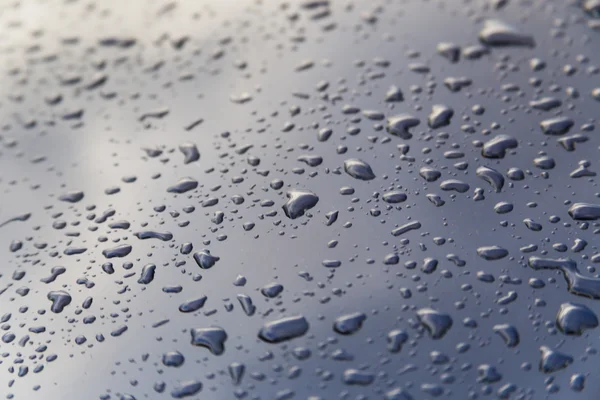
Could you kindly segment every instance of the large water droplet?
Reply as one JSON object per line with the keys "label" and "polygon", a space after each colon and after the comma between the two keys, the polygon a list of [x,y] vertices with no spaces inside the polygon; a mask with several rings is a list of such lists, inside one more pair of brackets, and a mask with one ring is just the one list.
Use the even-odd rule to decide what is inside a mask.
{"label": "large water droplet", "polygon": [[594,328],[598,326],[598,319],[595,313],[589,308],[583,304],[571,303],[563,303],[560,308],[556,318],[558,328],[566,335],[579,335],[583,334],[584,330]]}
{"label": "large water droplet", "polygon": [[317,195],[310,191],[306,190],[295,189],[287,192],[288,201],[283,205],[283,209],[287,217],[291,219],[295,219],[304,215],[305,211],[306,211],[312,208],[318,203],[319,199]]}
{"label": "large water droplet", "polygon": [[516,45],[535,46],[535,42],[532,36],[520,32],[514,27],[502,21],[495,19],[489,19],[484,22],[484,26],[480,32],[479,37],[482,42],[489,45],[496,46]]}
{"label": "large water droplet", "polygon": [[208,348],[213,355],[220,355],[225,351],[224,344],[227,339],[227,333],[221,327],[212,327],[208,328],[195,328],[191,330],[191,344],[197,346]]}
{"label": "large water droplet", "polygon": [[417,317],[419,321],[427,330],[433,339],[439,339],[443,337],[448,331],[452,326],[453,322],[451,317],[449,315],[430,308],[424,308],[417,311]]}
{"label": "large water droplet", "polygon": [[389,133],[393,135],[401,137],[403,139],[409,139],[412,137],[412,133],[409,132],[409,129],[417,126],[421,123],[419,119],[408,114],[401,114],[388,118],[386,128]]}
{"label": "large water droplet", "polygon": [[352,334],[356,332],[361,328],[363,323],[366,319],[366,314],[359,312],[338,317],[335,321],[333,328],[335,331],[341,334],[348,335]]}
{"label": "large water droplet", "polygon": [[288,317],[266,323],[258,334],[259,338],[266,342],[273,343],[278,343],[299,337],[305,334],[309,328],[309,324],[303,316],[299,315],[299,316]]}
{"label": "large water droplet", "polygon": [[363,180],[371,180],[375,178],[375,175],[370,166],[370,165],[363,161],[362,160],[353,158],[354,159],[348,159],[344,161],[344,171],[351,176],[356,179]]}

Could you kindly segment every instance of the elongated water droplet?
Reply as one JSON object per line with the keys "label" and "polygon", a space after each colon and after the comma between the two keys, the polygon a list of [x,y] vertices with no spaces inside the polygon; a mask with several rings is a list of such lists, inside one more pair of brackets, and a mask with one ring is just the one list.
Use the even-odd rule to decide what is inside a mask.
{"label": "elongated water droplet", "polygon": [[309,324],[303,316],[299,315],[299,316],[288,317],[266,323],[258,334],[259,338],[268,343],[278,343],[299,337],[305,334],[309,328]]}

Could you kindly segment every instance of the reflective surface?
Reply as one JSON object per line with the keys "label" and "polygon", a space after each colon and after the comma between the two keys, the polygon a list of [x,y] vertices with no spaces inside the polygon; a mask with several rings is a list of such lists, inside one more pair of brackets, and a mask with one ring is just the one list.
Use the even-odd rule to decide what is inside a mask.
{"label": "reflective surface", "polygon": [[181,2],[109,1],[26,1],[2,4],[0,46],[3,56],[0,231],[4,263],[0,275],[0,394],[14,399],[157,399],[162,398],[247,399],[427,399],[434,398],[595,399],[600,388],[596,379],[600,280],[597,276],[600,199],[596,178],[599,143],[595,122],[600,108],[598,2],[460,1],[417,1]]}

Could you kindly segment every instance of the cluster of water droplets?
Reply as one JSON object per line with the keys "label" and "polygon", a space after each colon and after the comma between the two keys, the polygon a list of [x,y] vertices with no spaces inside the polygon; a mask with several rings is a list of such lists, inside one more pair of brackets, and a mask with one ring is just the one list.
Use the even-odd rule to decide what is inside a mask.
{"label": "cluster of water droplets", "polygon": [[[16,81],[1,110],[16,121],[5,125],[0,139],[3,165],[21,169],[0,181],[8,202],[1,210],[6,262],[0,276],[2,393],[8,398],[45,398],[49,390],[63,391],[77,379],[64,372],[70,364],[93,372],[92,390],[80,388],[74,398],[133,399],[166,397],[179,398],[379,398],[402,400],[425,398],[535,398],[586,393],[586,378],[594,373],[600,280],[593,265],[600,262],[595,236],[600,232],[600,201],[595,182],[598,141],[595,137],[600,91],[593,83],[600,71],[596,54],[573,54],[568,45],[592,51],[596,38],[600,5],[592,0],[572,7],[554,2],[537,21],[538,6],[503,0],[470,3],[448,20],[470,21],[473,30],[464,43],[448,37],[466,37],[435,27],[429,46],[414,50],[401,26],[422,4],[336,4],[327,0],[310,0],[293,3],[248,6],[248,15],[234,17],[239,36],[222,9],[190,12],[192,22],[205,18],[227,32],[210,49],[190,31],[188,35],[162,34],[155,38],[115,35],[60,37],[60,51],[48,45],[57,35],[35,29],[23,50],[30,65],[6,68],[6,78]],[[184,19],[176,10],[193,6],[170,2],[159,8],[151,20]],[[331,59],[301,58],[302,53],[324,54],[342,41],[354,43],[349,55],[332,53]],[[544,25],[552,20],[550,34],[515,18],[520,15]],[[109,358],[111,371],[86,364]],[[135,133],[115,132],[124,118]],[[452,6],[438,3],[423,6],[445,12]],[[93,21],[111,13],[91,9]],[[28,107],[29,96],[39,103],[32,113]],[[580,44],[569,36],[585,32]],[[219,88],[208,86],[212,79],[221,79]],[[12,61],[16,49],[4,51]]]}

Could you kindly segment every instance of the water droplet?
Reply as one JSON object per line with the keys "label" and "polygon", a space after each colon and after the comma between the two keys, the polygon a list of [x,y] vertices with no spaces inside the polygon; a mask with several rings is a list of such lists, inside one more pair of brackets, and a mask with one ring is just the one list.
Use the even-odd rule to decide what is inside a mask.
{"label": "water droplet", "polygon": [[571,303],[562,303],[556,318],[557,325],[561,332],[562,332],[566,335],[582,335],[585,330],[594,328],[598,326],[598,318],[592,310],[583,304]]}
{"label": "water droplet", "polygon": [[498,202],[494,207],[494,211],[499,214],[505,214],[511,212],[513,209],[513,204],[505,202]]}
{"label": "water droplet", "polygon": [[258,334],[259,338],[268,343],[278,343],[296,338],[304,335],[309,330],[309,324],[302,315],[296,316],[288,317],[266,323]]}
{"label": "water droplet", "polygon": [[182,312],[186,313],[190,312],[194,312],[198,310],[203,307],[207,299],[206,295],[198,298],[186,301],[182,303],[179,307],[179,311]]}
{"label": "water droplet", "polygon": [[162,361],[162,363],[166,366],[173,367],[177,367],[182,366],[185,360],[184,355],[177,351],[173,351],[163,354]]}
{"label": "water droplet", "polygon": [[199,160],[200,158],[200,154],[197,147],[194,143],[189,142],[185,142],[179,146],[179,150],[184,154],[184,164],[188,164]]}
{"label": "water droplet", "polygon": [[454,63],[458,62],[460,57],[460,48],[457,44],[449,42],[442,42],[437,45],[437,52],[451,62]]}
{"label": "water droplet", "polygon": [[430,308],[424,308],[417,311],[417,317],[420,323],[426,328],[430,335],[434,339],[439,339],[443,337],[448,331],[452,326],[453,322],[451,317],[449,315]]}
{"label": "water droplet", "polygon": [[479,166],[476,171],[476,175],[480,177],[491,185],[494,189],[496,193],[500,193],[504,185],[504,178],[501,173],[494,169],[489,167],[483,166]]}
{"label": "water droplet", "polygon": [[406,201],[407,197],[408,196],[404,193],[400,191],[390,191],[383,194],[382,198],[386,203],[395,204],[400,203]]}
{"label": "water droplet", "polygon": [[510,136],[502,134],[496,136],[492,139],[485,143],[482,149],[482,155],[487,158],[504,158],[507,150],[517,148],[518,144],[517,140]]}
{"label": "water droplet", "polygon": [[477,381],[481,383],[491,384],[502,380],[502,376],[495,367],[487,364],[479,365],[477,369],[478,375]]}
{"label": "water droplet", "polygon": [[516,347],[520,342],[520,337],[517,329],[513,325],[507,324],[498,324],[493,327],[494,332],[500,336],[504,341],[507,347]]}
{"label": "water droplet", "polygon": [[138,283],[143,284],[147,284],[151,283],[154,279],[156,267],[156,265],[152,264],[148,264],[143,267],[142,271],[138,280]]}
{"label": "water droplet", "polygon": [[393,330],[388,333],[387,338],[388,344],[388,348],[390,352],[395,353],[400,352],[404,343],[408,342],[408,337],[407,333],[401,330]]}
{"label": "water droplet", "polygon": [[180,194],[196,189],[198,186],[198,182],[194,179],[190,177],[186,177],[180,179],[175,185],[171,186],[167,189],[167,192]]}
{"label": "water droplet", "polygon": [[220,355],[225,351],[224,344],[227,339],[227,333],[222,328],[216,327],[212,327],[208,328],[195,328],[191,330],[191,345],[204,347],[210,350],[211,353],[215,355]]}
{"label": "water droplet", "polygon": [[545,97],[538,100],[533,100],[529,102],[529,106],[535,109],[545,111],[549,111],[562,105],[562,101],[557,98],[553,97]]}
{"label": "water droplet", "polygon": [[352,385],[358,385],[365,386],[369,385],[374,381],[375,377],[374,373],[353,369],[346,369],[343,374],[343,380],[345,384]]}
{"label": "water droplet", "polygon": [[571,128],[574,124],[573,120],[567,117],[563,116],[553,118],[544,120],[540,122],[540,126],[543,132],[548,135],[562,135],[568,133]]}
{"label": "water droplet", "polygon": [[571,376],[570,381],[570,387],[573,391],[578,392],[580,392],[584,390],[585,384],[585,375],[581,374],[575,374]]}
{"label": "water droplet", "polygon": [[539,366],[540,371],[547,374],[555,372],[565,368],[574,361],[572,357],[563,353],[553,350],[546,346],[540,346],[541,358]]}
{"label": "water droplet", "polygon": [[85,194],[81,191],[71,191],[64,194],[59,197],[59,200],[66,202],[72,203],[76,203],[83,199],[84,195]]}
{"label": "water droplet", "polygon": [[393,236],[398,236],[403,235],[403,234],[412,230],[416,230],[421,228],[421,224],[417,221],[413,221],[396,228],[391,232]]}
{"label": "water droplet", "polygon": [[278,296],[283,290],[283,285],[273,282],[266,285],[262,288],[261,289],[261,293],[266,297],[270,298],[274,298]]}
{"label": "water droplet", "polygon": [[171,397],[178,399],[193,396],[202,390],[202,383],[195,380],[179,382],[171,392]]}
{"label": "water droplet", "polygon": [[213,267],[216,263],[216,262],[220,260],[220,257],[211,255],[209,250],[204,249],[200,251],[195,253],[194,253],[193,257],[199,267],[203,269],[209,269]]}
{"label": "water droplet", "polygon": [[238,294],[237,297],[238,301],[240,304],[244,312],[247,316],[250,316],[254,315],[256,311],[256,307],[254,305],[251,297],[247,295],[243,294]]}
{"label": "water droplet", "polygon": [[245,365],[240,363],[234,362],[228,366],[228,370],[231,378],[233,382],[235,385],[239,385],[241,383],[245,370]]}
{"label": "water droplet", "polygon": [[580,221],[592,220],[596,220],[600,219],[600,205],[593,204],[587,203],[575,203],[569,208],[568,212],[572,219]]}
{"label": "water droplet", "polygon": [[388,118],[386,128],[388,132],[393,135],[401,137],[403,139],[409,139],[413,136],[408,130],[419,125],[421,120],[408,114],[400,114],[395,116]]}
{"label": "water droplet", "polygon": [[363,323],[366,319],[366,314],[358,312],[353,314],[344,315],[339,317],[335,320],[333,328],[336,332],[341,334],[348,335],[352,334],[356,332],[361,328]]}
{"label": "water droplet", "polygon": [[314,207],[319,202],[319,197],[311,191],[305,190],[295,189],[287,192],[288,201],[283,205],[283,209],[286,216],[291,219],[295,219],[303,216],[306,211]]}
{"label": "water droplet", "polygon": [[404,389],[400,388],[396,388],[389,391],[385,394],[385,400],[413,400],[413,397],[407,392]]}
{"label": "water droplet", "polygon": [[432,105],[432,110],[428,118],[428,124],[430,128],[435,129],[445,126],[449,125],[454,114],[454,110],[447,105]]}
{"label": "water droplet", "polygon": [[572,293],[578,295],[596,299],[600,299],[600,279],[585,276],[580,274],[576,262],[568,258],[561,258],[557,259],[543,258],[533,256],[529,258],[528,263],[530,267],[536,270],[543,269],[560,270],[564,275],[568,284],[568,290]]}
{"label": "water droplet", "polygon": [[393,85],[387,90],[385,97],[385,101],[388,102],[400,102],[404,100],[403,92],[397,86]]}
{"label": "water droplet", "polygon": [[140,231],[142,232],[137,232],[133,234],[138,238],[142,240],[155,238],[164,241],[169,241],[173,238],[173,234],[169,232],[146,231]]}
{"label": "water droplet", "polygon": [[50,301],[52,301],[51,311],[55,313],[61,313],[67,305],[71,303],[72,299],[71,295],[65,291],[53,291],[49,292],[47,296]]}
{"label": "water droplet", "polygon": [[479,36],[480,40],[484,43],[493,46],[520,45],[535,47],[535,42],[532,36],[520,32],[515,28],[504,22],[496,19],[489,19],[484,22],[483,30],[480,31]]}
{"label": "water droplet", "polygon": [[371,180],[375,178],[375,175],[371,168],[369,164],[359,159],[348,159],[344,161],[344,169],[346,173],[356,179],[363,180]]}
{"label": "water droplet", "polygon": [[498,260],[504,258],[509,254],[507,250],[501,247],[493,245],[495,246],[485,246],[477,248],[477,254],[482,258],[488,261]]}
{"label": "water droplet", "polygon": [[440,188],[445,191],[455,191],[459,193],[464,193],[468,191],[470,187],[468,183],[455,179],[444,180],[440,185]]}
{"label": "water droplet", "polygon": [[103,250],[102,253],[105,257],[109,259],[112,258],[120,258],[128,256],[132,250],[132,246],[127,244],[123,244],[121,245],[115,246],[115,247]]}

